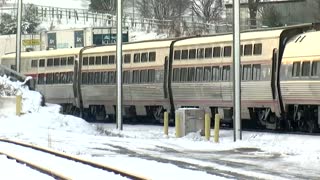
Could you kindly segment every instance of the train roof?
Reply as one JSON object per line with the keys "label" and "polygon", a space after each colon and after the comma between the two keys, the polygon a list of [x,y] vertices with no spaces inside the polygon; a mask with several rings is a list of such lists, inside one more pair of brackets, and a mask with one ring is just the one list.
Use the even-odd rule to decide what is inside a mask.
{"label": "train roof", "polygon": [[[125,51],[136,50],[140,50],[142,51],[146,49],[167,48],[169,48],[171,43],[173,39],[164,39],[160,40],[156,40],[150,41],[152,40],[137,42],[124,43],[122,49]],[[23,52],[21,53],[21,57],[26,58],[43,58],[57,56],[64,56],[77,55],[81,52],[79,51],[83,48],[70,48],[66,49],[59,49],[51,50],[39,51]],[[111,52],[115,52],[116,50],[116,45],[112,44],[113,45],[99,46],[85,50],[83,54],[86,55],[96,53]],[[10,59],[15,58],[16,54],[15,53],[11,53],[11,54],[4,55],[0,58],[3,59]]]}
{"label": "train roof", "polygon": [[[190,38],[176,42],[175,45],[176,46],[187,46],[193,44],[197,44],[202,45],[200,44],[215,43],[221,43],[232,42],[233,40],[233,34],[220,34],[215,35],[207,36],[202,36],[194,38]],[[264,39],[279,38],[282,32],[283,32],[283,28],[279,30],[260,31],[254,32],[245,32],[241,33],[240,38],[241,36],[241,40],[247,40],[260,39]]]}
{"label": "train roof", "polygon": [[291,39],[287,44],[284,52],[283,58],[301,57],[320,56],[320,49],[318,45],[320,40],[320,31],[310,31],[312,32],[308,32],[301,34],[300,34]]}
{"label": "train roof", "polygon": [[[306,24],[301,24],[283,27],[270,28],[254,29],[242,31],[240,36],[241,40],[252,40],[265,39],[280,38],[281,33],[286,30],[304,27],[313,27],[319,25],[315,23],[304,23]],[[233,34],[231,33],[217,33],[219,34],[201,36],[197,36],[178,41],[175,44],[175,46],[187,46],[193,44],[199,44],[216,43],[214,42],[221,43],[232,42],[233,40]]]}
{"label": "train roof", "polygon": [[[76,55],[80,53],[81,48],[69,48],[65,49],[59,49],[51,50],[39,51],[23,52],[21,53],[21,57],[28,58],[43,58],[56,56],[69,55]],[[3,59],[7,59],[14,58],[16,57],[16,53],[9,53],[11,54],[4,55],[0,58]]]}
{"label": "train roof", "polygon": [[[139,50],[143,51],[143,50],[147,49],[147,50],[159,48],[169,48],[172,41],[172,39],[163,39],[165,40],[148,41],[144,41],[131,43],[127,43],[123,44],[122,50],[124,51]],[[102,46],[89,49],[84,52],[84,54],[99,53],[108,52],[112,52],[116,51],[116,45],[111,45],[107,46]]]}

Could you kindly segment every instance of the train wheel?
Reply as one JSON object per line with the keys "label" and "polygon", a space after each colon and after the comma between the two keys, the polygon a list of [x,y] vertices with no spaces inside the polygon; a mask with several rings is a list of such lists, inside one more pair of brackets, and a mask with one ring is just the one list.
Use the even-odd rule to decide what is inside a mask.
{"label": "train wheel", "polygon": [[314,133],[317,128],[316,122],[313,120],[311,120],[307,122],[307,129],[309,133]]}

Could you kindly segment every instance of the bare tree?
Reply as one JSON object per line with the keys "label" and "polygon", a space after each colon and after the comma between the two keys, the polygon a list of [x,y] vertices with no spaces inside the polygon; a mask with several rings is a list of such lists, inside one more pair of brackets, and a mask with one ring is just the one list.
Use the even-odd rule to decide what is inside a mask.
{"label": "bare tree", "polygon": [[151,7],[150,0],[141,0],[136,2],[136,6],[139,12],[140,12],[140,16],[143,18],[151,18],[152,16],[152,12]]}
{"label": "bare tree", "polygon": [[[210,24],[215,23],[221,19],[222,7],[222,0],[192,0],[192,10],[195,14],[197,17],[201,19],[203,23],[208,24]],[[207,27],[206,30],[207,31],[208,31]]]}
{"label": "bare tree", "polygon": [[315,20],[320,21],[320,12],[319,14],[320,8],[320,1],[313,1],[309,3],[314,3],[314,6],[313,6],[315,9],[313,13],[314,15]]}
{"label": "bare tree", "polygon": [[273,27],[278,27],[283,25],[282,19],[283,20],[281,13],[278,10],[275,5],[266,5],[260,9],[260,11],[262,19],[262,23],[264,26]]}
{"label": "bare tree", "polygon": [[2,6],[6,5],[7,1],[8,0],[0,0],[0,7],[4,7]]}
{"label": "bare tree", "polygon": [[[143,9],[145,14],[143,15],[149,15],[149,13],[151,14],[154,19],[158,20],[159,24],[159,30],[161,31],[168,27],[169,26],[176,36],[180,36],[181,34],[181,26],[183,19],[182,17],[186,10],[187,9],[189,8],[191,0],[151,0],[147,1],[141,0],[139,7],[140,10]],[[148,8],[153,9],[151,13],[147,10],[146,9]],[[168,22],[172,22],[169,25]]]}
{"label": "bare tree", "polygon": [[259,5],[261,1],[262,0],[248,0],[249,13],[250,17],[250,29],[253,29],[257,28],[257,14],[259,9]]}

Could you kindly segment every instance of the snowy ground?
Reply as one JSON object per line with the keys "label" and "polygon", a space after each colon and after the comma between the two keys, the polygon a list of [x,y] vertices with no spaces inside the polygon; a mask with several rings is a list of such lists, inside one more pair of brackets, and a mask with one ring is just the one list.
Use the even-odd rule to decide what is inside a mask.
{"label": "snowy ground", "polygon": [[[0,77],[0,87],[6,87],[7,91],[23,93],[25,114],[20,117],[1,114],[0,119],[0,137],[18,140],[52,148],[85,158],[92,159],[103,164],[110,165],[154,179],[284,179],[319,179],[320,155],[320,136],[274,134],[266,133],[243,132],[243,141],[233,142],[233,131],[224,130],[220,131],[220,143],[214,143],[212,139],[208,141],[198,133],[192,133],[182,138],[175,138],[174,128],[170,127],[168,136],[163,135],[163,128],[159,126],[131,125],[124,124],[123,131],[116,130],[115,124],[90,124],[79,118],[66,115],[58,114],[59,106],[50,104],[45,107],[40,107],[38,94],[20,87],[21,83],[14,83],[11,87],[7,78]],[[10,162],[0,156],[0,169],[4,169],[22,173],[27,170],[21,170],[21,165]],[[39,174],[28,172],[33,179],[42,179]],[[7,179],[6,175],[1,173],[0,178]],[[30,101],[30,99],[38,99],[37,101]]]}

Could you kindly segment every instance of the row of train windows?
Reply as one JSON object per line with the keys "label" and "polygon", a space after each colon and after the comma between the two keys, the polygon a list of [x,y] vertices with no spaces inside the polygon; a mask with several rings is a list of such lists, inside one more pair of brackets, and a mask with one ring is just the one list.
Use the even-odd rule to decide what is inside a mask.
{"label": "row of train windows", "polygon": [[[111,64],[115,64],[115,55],[110,55],[108,56],[96,56],[84,57],[83,60],[83,65],[92,65]],[[134,63],[145,62],[154,62],[156,59],[156,52],[144,52],[142,53],[135,53],[133,56],[133,61]],[[123,57],[123,62],[126,64],[131,63],[131,54],[124,54]]]}
{"label": "row of train windows", "polygon": [[[230,46],[226,46],[222,47],[218,46],[219,47],[209,47],[205,48],[191,49],[175,50],[174,53],[174,60],[180,60],[195,59],[212,58],[227,57],[231,57],[232,52],[232,47]],[[262,46],[261,42],[256,44],[251,44],[241,45],[240,54],[245,56],[260,55],[262,54]]]}
{"label": "row of train windows", "polygon": [[292,72],[292,77],[300,77],[298,76],[306,77],[311,75],[312,76],[320,76],[320,61],[313,61],[311,66],[311,62],[309,61],[308,61],[301,62],[295,62],[293,63]]}
{"label": "row of train windows", "polygon": [[[61,58],[52,58],[36,60],[31,60],[31,66],[32,68],[43,67],[48,66],[46,67],[59,66],[73,65],[74,61],[74,57],[63,57]],[[111,55],[107,56],[97,56],[83,57],[83,65],[93,65],[110,64],[114,64],[116,63],[116,59],[115,55]],[[135,53],[133,56],[133,61],[134,63],[145,62],[154,62],[156,59],[156,52],[144,52],[142,53]],[[124,63],[131,63],[131,54],[124,54],[123,59]]]}
{"label": "row of train windows", "polygon": [[74,61],[74,57],[63,57],[61,58],[53,58],[43,59],[35,60],[31,60],[31,66],[32,68],[43,67],[48,66],[46,67],[56,66],[60,66],[73,65]]}
{"label": "row of train windows", "polygon": [[55,73],[39,74],[38,77],[38,84],[61,84],[72,83],[73,81],[73,72],[61,72],[59,73]]}
{"label": "row of train windows", "polygon": [[[206,81],[204,82],[215,81],[229,81],[230,79],[230,66],[206,66],[204,67],[200,67],[178,68],[174,68],[173,71],[173,76],[172,78],[173,82],[201,82]],[[243,65],[242,67],[241,78],[243,81],[256,80],[260,80],[261,78],[261,65],[259,64],[252,64],[254,65],[248,64],[250,65]]]}
{"label": "row of train windows", "polygon": [[[154,83],[155,81],[155,70],[153,69],[149,69],[145,70],[141,70],[125,71],[123,73],[123,83],[126,84],[130,84],[135,83],[133,84],[142,83]],[[110,71],[106,72],[86,72],[82,73],[82,84],[112,84],[116,83],[116,72],[114,71]],[[61,72],[59,73],[55,73],[39,74],[38,77],[38,84],[61,84],[72,83],[73,81],[73,72]]]}
{"label": "row of train windows", "polygon": [[[155,81],[155,70],[153,69],[148,69],[146,70],[142,70],[124,71],[122,77],[123,84],[130,84],[149,83],[154,83]],[[116,72],[114,71],[110,71],[108,72],[88,72],[82,73],[82,83],[85,84],[112,84],[116,83]]]}

